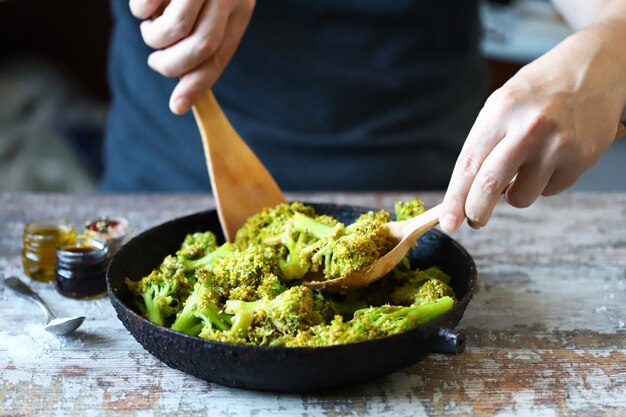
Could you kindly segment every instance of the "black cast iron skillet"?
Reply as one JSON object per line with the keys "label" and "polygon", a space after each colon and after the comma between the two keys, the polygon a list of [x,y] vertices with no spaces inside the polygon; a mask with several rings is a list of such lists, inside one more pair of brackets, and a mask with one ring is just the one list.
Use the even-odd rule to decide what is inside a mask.
{"label": "black cast iron skillet", "polygon": [[[430,231],[421,238],[417,247],[410,254],[413,265],[423,268],[436,265],[452,276],[452,284],[459,301],[450,311],[427,324],[396,335],[359,343],[318,348],[262,347],[221,343],[186,335],[155,324],[143,318],[132,309],[129,292],[123,282],[126,276],[135,281],[146,275],[168,254],[175,253],[186,234],[196,231],[211,230],[221,237],[217,213],[213,210],[176,219],[155,227],[135,237],[116,254],[108,268],[107,282],[110,299],[122,323],[145,349],[170,366],[205,380],[239,388],[288,392],[303,392],[335,387],[371,380],[412,364],[435,352],[460,353],[464,348],[463,338],[451,330],[458,324],[474,292],[477,276],[474,260],[458,243],[437,230]],[[350,223],[367,209],[357,207],[322,204],[312,204],[318,213],[331,215],[346,223]]]}

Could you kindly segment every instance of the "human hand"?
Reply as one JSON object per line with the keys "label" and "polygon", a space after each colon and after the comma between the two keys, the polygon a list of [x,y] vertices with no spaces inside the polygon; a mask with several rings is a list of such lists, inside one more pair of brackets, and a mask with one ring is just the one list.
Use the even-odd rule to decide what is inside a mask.
{"label": "human hand", "polygon": [[613,141],[620,117],[626,105],[626,86],[623,79],[626,61],[619,51],[625,35],[623,26],[599,25],[576,33],[542,57],[523,68],[502,87],[491,95],[486,102],[469,134],[457,160],[444,201],[444,206],[440,220],[442,228],[448,232],[455,231],[466,217],[471,227],[478,228],[486,225],[501,193],[513,207],[528,207],[541,195],[546,196],[557,194],[574,184],[583,173],[597,162]]}
{"label": "human hand", "polygon": [[[167,77],[181,77],[172,93],[169,105],[172,112],[179,115],[185,113],[202,94],[209,90],[219,77],[232,57],[247,27],[255,5],[255,0],[171,0],[130,0],[129,4],[132,14],[139,19],[146,19],[139,25],[144,42],[149,46],[158,50],[149,55],[148,66]],[[154,19],[149,18],[162,9],[162,14]]]}

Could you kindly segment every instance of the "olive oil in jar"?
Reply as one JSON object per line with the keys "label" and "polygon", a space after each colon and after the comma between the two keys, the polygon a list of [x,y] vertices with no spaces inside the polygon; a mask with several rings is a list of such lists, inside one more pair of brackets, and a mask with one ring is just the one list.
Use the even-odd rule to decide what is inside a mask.
{"label": "olive oil in jar", "polygon": [[56,261],[56,252],[57,246],[66,245],[74,241],[75,237],[74,227],[68,222],[64,220],[55,220],[42,222],[34,221],[25,225],[22,238],[22,261],[24,273],[31,278],[35,280],[48,282],[54,280]]}
{"label": "olive oil in jar", "polygon": [[62,295],[72,298],[87,299],[96,298],[106,294],[106,270],[110,261],[107,243],[85,235],[78,235],[75,242],[59,247],[56,252],[56,262],[55,281],[57,289]]}

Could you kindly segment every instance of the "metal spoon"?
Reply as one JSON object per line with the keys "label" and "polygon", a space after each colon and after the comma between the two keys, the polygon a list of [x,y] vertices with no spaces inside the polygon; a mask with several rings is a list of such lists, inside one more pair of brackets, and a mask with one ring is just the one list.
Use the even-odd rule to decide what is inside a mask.
{"label": "metal spoon", "polygon": [[71,317],[57,318],[51,311],[37,293],[36,293],[26,284],[14,276],[4,279],[5,285],[16,293],[17,295],[35,302],[40,306],[46,316],[47,322],[45,329],[50,332],[57,335],[66,335],[74,331],[82,324],[86,317]]}

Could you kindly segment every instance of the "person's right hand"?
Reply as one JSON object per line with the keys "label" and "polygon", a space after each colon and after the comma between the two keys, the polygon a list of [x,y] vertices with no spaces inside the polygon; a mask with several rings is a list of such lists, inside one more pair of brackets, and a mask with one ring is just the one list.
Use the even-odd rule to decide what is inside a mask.
{"label": "person's right hand", "polygon": [[[202,94],[209,90],[219,77],[232,57],[249,23],[256,0],[170,0],[130,0],[129,4],[132,14],[139,19],[144,19],[140,26],[142,37],[147,45],[157,50],[148,57],[148,66],[167,77],[181,77],[172,94],[169,105],[172,112],[179,115],[185,113]],[[158,11],[162,9],[164,4],[167,4],[160,16],[150,19]]]}

